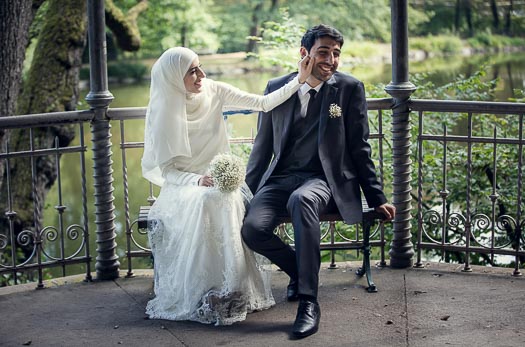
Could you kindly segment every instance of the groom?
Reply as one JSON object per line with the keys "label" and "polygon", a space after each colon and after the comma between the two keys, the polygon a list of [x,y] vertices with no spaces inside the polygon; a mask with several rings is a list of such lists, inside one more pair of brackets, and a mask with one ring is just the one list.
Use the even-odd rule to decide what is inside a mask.
{"label": "groom", "polygon": [[[369,131],[364,85],[352,76],[337,72],[341,50],[344,40],[339,31],[326,25],[318,25],[308,30],[302,38],[300,52],[302,57],[309,55],[313,66],[311,76],[295,95],[272,111],[258,116],[258,132],[248,164],[246,182],[254,194],[242,228],[242,235],[246,244],[255,251],[267,257],[290,276],[287,294],[288,301],[300,300],[292,333],[299,338],[306,337],[317,332],[321,313],[317,299],[320,263],[320,236],[319,215],[331,211],[338,211],[347,223],[352,224],[362,221],[361,189],[369,206],[384,214],[389,219],[394,219],[395,207],[387,203],[380,184],[377,179],[368,141]],[[281,219],[291,215],[294,232],[295,250],[281,240],[274,232]],[[294,77],[295,73],[269,81],[265,93],[276,90]]]}

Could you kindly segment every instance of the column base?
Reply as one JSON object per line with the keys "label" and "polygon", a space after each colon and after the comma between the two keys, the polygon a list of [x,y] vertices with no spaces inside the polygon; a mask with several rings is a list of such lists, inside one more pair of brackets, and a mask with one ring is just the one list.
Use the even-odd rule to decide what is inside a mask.
{"label": "column base", "polygon": [[102,265],[102,264],[97,262],[95,268],[96,266],[96,279],[99,280],[112,280],[118,278],[119,278],[120,269],[120,262],[116,261],[106,266]]}
{"label": "column base", "polygon": [[390,256],[390,267],[395,268],[405,268],[412,267],[413,265],[413,259],[414,253],[412,249],[410,249],[410,250],[402,254],[393,254],[392,250],[389,252]]}

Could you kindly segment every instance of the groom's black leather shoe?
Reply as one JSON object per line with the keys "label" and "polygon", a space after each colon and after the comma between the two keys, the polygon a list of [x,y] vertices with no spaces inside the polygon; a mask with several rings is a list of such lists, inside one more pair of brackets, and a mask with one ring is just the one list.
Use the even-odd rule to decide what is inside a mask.
{"label": "groom's black leather shoe", "polygon": [[299,338],[303,338],[316,333],[318,331],[321,313],[319,303],[304,299],[301,299],[299,303],[296,319],[294,323],[292,332],[295,337]]}
{"label": "groom's black leather shoe", "polygon": [[296,301],[299,299],[298,290],[298,281],[293,279],[291,279],[287,287],[287,300],[290,301]]}

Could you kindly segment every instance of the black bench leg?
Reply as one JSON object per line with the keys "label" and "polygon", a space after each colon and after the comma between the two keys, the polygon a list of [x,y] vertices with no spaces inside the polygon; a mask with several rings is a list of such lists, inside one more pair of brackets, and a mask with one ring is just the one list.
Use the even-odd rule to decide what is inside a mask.
{"label": "black bench leg", "polygon": [[370,231],[372,224],[368,221],[364,221],[363,224],[363,264],[356,272],[357,276],[362,276],[366,274],[368,284],[367,291],[370,292],[377,292],[377,288],[372,279],[371,271],[370,266],[370,245],[369,243]]}

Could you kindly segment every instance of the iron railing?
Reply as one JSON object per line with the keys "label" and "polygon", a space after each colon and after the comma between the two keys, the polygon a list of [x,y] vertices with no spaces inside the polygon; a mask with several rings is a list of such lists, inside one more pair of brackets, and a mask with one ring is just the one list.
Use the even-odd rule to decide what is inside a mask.
{"label": "iron railing", "polygon": [[[418,122],[417,159],[417,267],[424,266],[421,253],[425,250],[440,250],[442,259],[458,254],[464,266],[462,271],[471,271],[471,254],[475,253],[486,258],[487,264],[494,264],[495,256],[512,256],[514,264],[514,275],[520,275],[520,266],[525,260],[523,229],[525,225],[523,199],[524,124],[525,104],[520,103],[412,100],[409,107],[418,114],[411,114]],[[425,160],[425,155],[433,151],[442,154],[435,160]],[[440,128],[428,124],[429,119],[445,124]],[[446,123],[456,124],[451,135]],[[464,200],[458,204],[458,193]],[[436,172],[441,173],[433,183]],[[462,184],[456,184],[459,176]],[[450,189],[460,189],[459,193]],[[430,200],[431,206],[425,206]],[[427,131],[427,127],[435,129]]]}
{"label": "iron railing", "polygon": [[[453,254],[459,254],[465,271],[470,271],[472,256],[483,255],[493,262],[497,256],[511,256],[514,260],[513,275],[520,275],[520,263],[525,256],[523,233],[523,120],[525,105],[517,103],[465,102],[429,100],[409,100],[412,124],[416,133],[411,156],[418,174],[410,180],[415,188],[411,192],[418,205],[411,211],[413,238],[417,253],[416,266],[424,266],[425,252],[439,252],[438,257],[446,260]],[[15,232],[15,221],[20,213],[11,199],[12,179],[8,174],[2,185],[2,201],[7,208],[2,218],[7,228],[0,230],[0,275],[4,277],[4,284],[17,284],[25,273],[37,273],[28,280],[37,280],[39,286],[47,275],[44,270],[55,268],[62,270],[53,276],[64,276],[73,272],[86,274],[86,280],[90,280],[93,257],[92,222],[93,199],[89,194],[88,158],[92,155],[85,145],[84,127],[94,119],[92,110],[0,118],[0,127],[6,129],[27,129],[31,134],[42,127],[74,124],[77,130],[78,144],[66,147],[37,148],[29,142],[27,149],[12,152],[8,142],[0,158],[8,169],[13,160],[24,158],[30,162],[28,169],[32,171],[32,182],[26,182],[34,187],[36,158],[43,156],[53,156],[57,159],[54,201],[46,201],[55,211],[49,226],[37,225]],[[115,167],[121,166],[121,174],[113,174],[114,179],[121,182],[116,185],[116,223],[120,241],[116,252],[126,264],[128,277],[133,275],[133,269],[144,265],[138,258],[147,260],[150,255],[146,231],[137,228],[136,221],[139,206],[153,203],[158,190],[142,179],[136,161],[140,154],[130,155],[130,151],[142,151],[142,138],[128,139],[128,134],[137,122],[143,123],[146,108],[108,109],[109,122],[118,130],[118,144],[113,146]],[[379,175],[387,192],[391,194],[392,174],[395,164],[386,152],[397,144],[391,140],[393,98],[368,100],[372,133],[370,137]],[[476,146],[488,146],[492,160],[484,165],[492,172],[490,190],[473,193],[473,187],[479,179],[474,168],[479,166]],[[61,163],[72,160],[73,156],[77,157],[80,177],[75,191],[65,192],[62,184],[64,175]],[[371,237],[371,244],[378,251],[373,256],[385,265],[385,249],[392,234],[382,226],[374,230]],[[326,235],[328,242],[337,238],[359,238],[359,230],[347,230],[343,224],[329,224]],[[438,134],[433,126],[431,132],[426,131],[426,121],[432,125],[439,117],[445,124],[455,118],[467,130],[451,133],[443,126]],[[461,170],[466,173],[460,176],[466,190],[452,192],[449,180]],[[509,180],[501,183],[498,175],[502,164],[515,168]],[[459,151],[465,154],[464,167],[455,167],[449,157]],[[491,136],[475,133],[479,127],[486,131],[488,120],[495,124],[491,128]],[[232,139],[232,146],[251,143],[253,137]],[[483,205],[488,214],[480,209],[477,199],[481,194],[491,203]],[[130,192],[130,180],[142,182],[139,188],[135,188]],[[76,207],[81,212],[74,217],[67,214]],[[498,126],[506,122],[516,124],[511,128]],[[506,213],[501,213],[501,203],[507,203]],[[503,191],[515,193],[504,197],[499,194]],[[431,149],[434,160],[426,160]],[[130,159],[135,163],[131,172]],[[332,266],[336,259],[332,256],[330,260]],[[501,153],[505,153],[504,162]]]}
{"label": "iron railing", "polygon": [[[5,206],[4,215],[0,217],[0,265],[1,285],[20,283],[19,278],[25,275],[24,281],[36,279],[38,288],[43,287],[44,269],[60,267],[62,276],[67,276],[66,265],[83,264],[87,280],[91,280],[91,263],[92,257],[90,249],[88,219],[89,221],[87,192],[86,165],[85,153],[88,151],[84,141],[84,125],[94,117],[91,111],[78,111],[8,117],[0,118],[0,127],[7,130],[24,129],[29,133],[27,148],[11,151],[9,141],[6,141],[6,151],[0,154],[0,160],[5,162],[5,176],[1,186],[2,202]],[[56,179],[55,185],[57,192],[55,201],[48,200],[44,204],[53,205],[56,211],[54,225],[40,226],[43,202],[38,201],[36,175],[38,158],[49,157],[54,158]],[[13,196],[13,181],[10,175],[11,163],[16,160],[21,166],[30,162],[26,169],[31,171],[31,181],[18,183],[31,186],[33,205],[33,226],[21,225],[18,214],[30,212],[17,209]],[[77,155],[80,178],[79,184],[72,193],[78,194],[79,199],[75,201],[81,205],[81,214],[79,219],[67,225],[65,219],[68,207],[63,201],[64,195],[62,184],[64,174],[61,169],[61,157],[70,160]],[[52,148],[38,148],[35,142],[35,132],[50,126],[72,125],[77,129],[75,137],[79,140],[79,144],[61,148],[56,137]],[[32,270],[37,271],[37,277],[32,274]]]}

